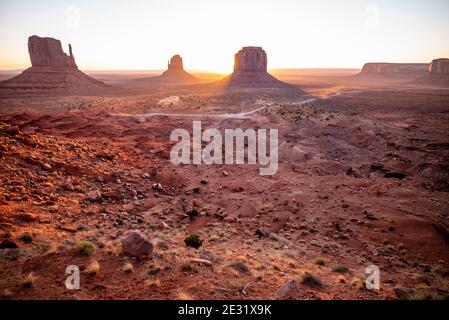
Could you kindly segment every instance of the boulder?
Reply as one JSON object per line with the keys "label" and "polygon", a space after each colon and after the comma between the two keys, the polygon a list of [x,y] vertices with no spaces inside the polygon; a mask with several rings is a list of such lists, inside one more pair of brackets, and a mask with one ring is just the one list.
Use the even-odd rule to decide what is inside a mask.
{"label": "boulder", "polygon": [[276,298],[279,299],[288,299],[294,297],[295,294],[297,293],[298,289],[296,280],[292,279],[278,289],[276,293]]}
{"label": "boulder", "polygon": [[129,255],[137,257],[146,256],[152,253],[153,249],[153,245],[151,242],[143,232],[139,230],[133,230],[128,233],[122,240],[122,245],[123,253]]}

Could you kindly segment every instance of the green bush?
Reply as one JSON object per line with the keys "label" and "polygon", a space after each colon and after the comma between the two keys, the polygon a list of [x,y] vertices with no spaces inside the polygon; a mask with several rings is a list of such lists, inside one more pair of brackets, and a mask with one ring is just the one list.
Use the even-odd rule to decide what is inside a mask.
{"label": "green bush", "polygon": [[19,238],[19,240],[23,242],[24,243],[28,244],[32,242],[33,240],[33,236],[29,233],[26,233],[22,234]]}
{"label": "green bush", "polygon": [[345,266],[338,266],[334,268],[333,267],[332,271],[338,273],[348,273],[351,271]]}
{"label": "green bush", "polygon": [[301,283],[310,287],[315,288],[322,288],[323,286],[321,279],[307,272],[303,275]]}
{"label": "green bush", "polygon": [[321,258],[317,258],[314,262],[314,264],[322,266],[326,265],[325,264],[325,260]]}
{"label": "green bush", "polygon": [[198,234],[192,234],[187,236],[186,236],[184,240],[185,244],[189,247],[198,248],[202,245],[203,241]]}
{"label": "green bush", "polygon": [[89,241],[80,241],[75,245],[75,249],[79,254],[88,256],[93,254],[96,250],[96,245]]}

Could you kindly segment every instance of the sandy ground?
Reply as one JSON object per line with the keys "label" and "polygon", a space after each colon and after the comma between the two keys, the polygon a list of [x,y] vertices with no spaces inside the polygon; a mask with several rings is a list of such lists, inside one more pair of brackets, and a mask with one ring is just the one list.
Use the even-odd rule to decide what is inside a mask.
{"label": "sandy ground", "polygon": [[[425,88],[401,84],[360,83],[345,77],[314,77],[295,79],[305,92],[293,93],[243,91],[225,92],[204,87],[161,88],[115,95],[12,97],[0,99],[0,235],[4,241],[13,242],[18,248],[0,250],[0,294],[3,298],[20,299],[398,299],[448,298],[449,289],[448,207],[449,203],[449,89]],[[279,169],[274,176],[259,176],[259,165],[174,165],[169,161],[171,131],[176,128],[192,129],[192,120],[201,120],[203,128],[279,128]],[[120,240],[127,231],[137,229],[146,233],[156,247],[147,259],[134,259],[123,254]],[[81,290],[69,290],[64,286],[67,265],[78,265],[81,270]],[[366,267],[373,264],[380,268],[381,290],[367,290],[364,285]],[[184,238],[193,232],[205,240],[199,250],[185,246]],[[97,248],[90,256],[82,255],[75,248],[80,241],[90,241]],[[88,200],[88,193],[94,190],[102,194],[98,199]],[[122,271],[127,262],[133,266],[131,273]],[[99,270],[92,272],[92,261],[98,262]],[[208,260],[200,264],[198,258]]]}

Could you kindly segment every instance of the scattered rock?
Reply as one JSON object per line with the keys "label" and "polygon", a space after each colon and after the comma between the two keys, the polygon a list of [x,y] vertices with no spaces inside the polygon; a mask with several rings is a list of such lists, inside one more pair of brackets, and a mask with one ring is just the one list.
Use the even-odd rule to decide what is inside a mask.
{"label": "scattered rock", "polygon": [[163,188],[161,184],[159,183],[154,183],[152,186],[153,189],[159,191],[161,191]]}
{"label": "scattered rock", "polygon": [[192,263],[202,264],[208,266],[212,266],[212,262],[208,260],[199,258],[193,258],[189,261]]}
{"label": "scattered rock", "polygon": [[4,131],[5,133],[10,135],[13,136],[18,135],[20,132],[20,130],[18,126],[11,126],[7,127]]}
{"label": "scattered rock", "polygon": [[29,213],[21,213],[16,216],[21,220],[22,220],[26,222],[33,222],[37,220],[37,216],[33,214]]}
{"label": "scattered rock", "polygon": [[256,229],[255,234],[256,235],[260,237],[264,237],[268,238],[270,236],[270,232],[266,230],[262,229]]}
{"label": "scattered rock", "polygon": [[89,190],[86,195],[86,199],[92,201],[99,201],[102,197],[102,195],[100,191],[96,190]]}
{"label": "scattered rock", "polygon": [[153,245],[151,242],[143,232],[139,230],[133,230],[128,233],[122,240],[122,245],[123,253],[129,255],[137,257],[144,256],[148,256],[153,250]]}
{"label": "scattered rock", "polygon": [[297,293],[298,289],[296,280],[292,279],[278,289],[276,293],[276,297],[279,299],[286,299],[291,298]]}

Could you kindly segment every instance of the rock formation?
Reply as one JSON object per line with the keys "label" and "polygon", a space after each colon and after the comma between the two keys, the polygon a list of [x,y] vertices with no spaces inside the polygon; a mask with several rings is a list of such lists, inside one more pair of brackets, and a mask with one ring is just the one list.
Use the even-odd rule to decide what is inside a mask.
{"label": "rock formation", "polygon": [[234,72],[223,80],[222,83],[229,87],[245,87],[249,88],[253,87],[260,88],[276,88],[293,89],[293,87],[275,78],[267,72],[267,53],[260,47],[243,47],[239,52],[235,54],[234,61]]}
{"label": "rock formation", "polygon": [[447,58],[439,58],[441,59],[436,59],[431,62],[429,66],[428,70],[432,75],[443,76],[449,76],[449,59]]}
{"label": "rock formation", "polygon": [[182,57],[179,55],[174,55],[168,62],[167,70],[163,72],[160,76],[153,77],[149,77],[138,79],[138,81],[145,82],[150,82],[166,84],[177,84],[194,83],[200,81],[200,80],[184,70]]}
{"label": "rock formation", "polygon": [[182,70],[182,71],[184,70],[182,57],[179,55],[174,55],[170,60],[168,63],[167,67],[167,71],[165,73],[169,72],[169,71],[173,72]]}
{"label": "rock formation", "polygon": [[239,52],[235,54],[234,61],[234,72],[241,72],[239,73],[248,72],[254,72],[267,73],[267,55],[265,51],[260,47],[243,47]]}
{"label": "rock formation", "polygon": [[62,49],[61,42],[53,38],[42,38],[34,35],[28,38],[28,49],[32,66],[17,76],[5,81],[0,82],[0,90],[2,94],[35,93],[78,91],[95,90],[108,88],[104,83],[88,76],[79,70],[76,64],[71,45],[69,45],[69,56]]}
{"label": "rock formation", "polygon": [[74,57],[72,51],[71,45],[69,44],[69,55],[63,52],[61,44],[59,40],[51,38],[41,38],[35,35],[28,38],[28,49],[32,66],[47,67],[62,67],[73,68],[77,69]]}
{"label": "rock formation", "polygon": [[422,63],[366,63],[359,74],[361,76],[373,77],[396,78],[406,78],[410,79],[414,77],[418,77],[426,74],[427,72],[428,64]]}

